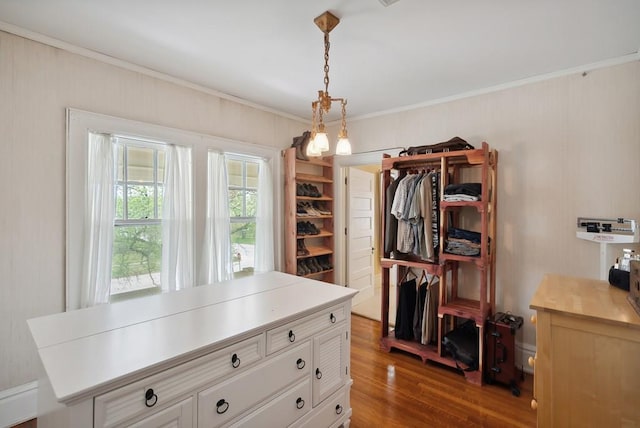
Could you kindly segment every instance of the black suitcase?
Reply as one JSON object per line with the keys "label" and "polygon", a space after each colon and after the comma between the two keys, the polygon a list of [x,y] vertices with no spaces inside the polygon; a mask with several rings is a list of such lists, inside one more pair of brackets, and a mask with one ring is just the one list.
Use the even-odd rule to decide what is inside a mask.
{"label": "black suitcase", "polygon": [[509,385],[514,396],[520,396],[520,391],[518,385],[523,376],[522,370],[518,371],[515,362],[515,338],[523,323],[523,317],[502,313],[497,313],[494,317],[487,320],[485,344],[486,342],[485,379],[487,383],[492,383],[496,382]]}

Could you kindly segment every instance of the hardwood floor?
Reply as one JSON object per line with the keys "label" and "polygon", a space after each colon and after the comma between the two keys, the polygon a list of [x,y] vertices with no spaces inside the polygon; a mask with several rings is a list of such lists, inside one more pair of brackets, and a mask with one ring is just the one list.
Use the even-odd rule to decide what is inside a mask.
{"label": "hardwood floor", "polygon": [[[423,364],[418,357],[398,351],[387,353],[378,349],[380,323],[354,314],[352,320],[351,375],[354,381],[351,391],[351,403],[353,411],[351,428],[396,427],[408,428],[443,427],[469,428],[474,427],[500,428],[505,427],[536,427],[536,413],[530,407],[532,392],[532,378],[529,374],[520,386],[521,397],[513,396],[508,387],[493,385],[478,386],[468,383],[461,374],[452,369],[431,363]],[[36,428],[35,420],[16,426],[20,428]]]}
{"label": "hardwood floor", "polygon": [[390,353],[379,350],[380,323],[352,314],[351,375],[354,381],[351,391],[351,403],[353,411],[351,428],[392,427],[536,427],[536,413],[530,407],[532,392],[532,375],[527,375],[521,386],[521,397],[513,396],[508,387],[493,385],[478,386],[469,383],[457,371],[431,363],[423,364],[420,357],[394,350]]}

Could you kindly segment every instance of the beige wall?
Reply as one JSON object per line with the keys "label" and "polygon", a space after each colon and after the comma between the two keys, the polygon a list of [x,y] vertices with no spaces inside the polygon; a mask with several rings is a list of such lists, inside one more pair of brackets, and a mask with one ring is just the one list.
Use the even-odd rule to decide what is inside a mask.
{"label": "beige wall", "polygon": [[135,72],[126,70],[0,31],[0,351],[0,352],[0,391],[35,380],[37,376],[37,356],[25,322],[29,318],[62,311],[64,306],[65,224],[65,108],[70,107],[273,147],[284,147],[308,125]]}
{"label": "beige wall", "polygon": [[[577,216],[621,216],[640,220],[640,61],[591,71],[585,77],[577,74],[429,107],[349,123],[349,133],[355,152],[436,142],[458,135],[477,145],[484,139],[499,151],[498,248],[498,308],[529,316],[528,302],[544,272],[598,277],[599,245],[576,239],[574,225]],[[61,311],[64,303],[65,204],[65,107],[70,107],[276,147],[285,147],[306,125],[188,88],[0,32],[0,259],[0,391],[36,379],[36,356],[25,321],[32,317]],[[526,326],[524,343],[535,344],[533,328]]]}
{"label": "beige wall", "polygon": [[[477,146],[484,140],[499,151],[497,255],[497,291],[498,309],[530,317],[529,302],[544,272],[599,278],[599,244],[576,239],[575,224],[577,216],[622,217],[640,220],[640,62],[633,62],[595,70],[584,75],[575,74],[405,112],[349,122],[348,130],[354,153],[390,147],[436,143],[457,135]],[[535,344],[535,331],[527,321],[523,341],[531,347]],[[622,246],[611,247],[610,253],[622,252]]]}

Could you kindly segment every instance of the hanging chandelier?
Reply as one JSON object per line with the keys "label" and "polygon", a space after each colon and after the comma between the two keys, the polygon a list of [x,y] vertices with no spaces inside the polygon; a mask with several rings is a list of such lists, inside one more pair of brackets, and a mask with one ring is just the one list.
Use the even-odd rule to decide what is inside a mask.
{"label": "hanging chandelier", "polygon": [[341,105],[341,127],[336,148],[336,155],[351,155],[351,146],[347,136],[346,121],[346,108],[347,100],[343,98],[332,98],[329,94],[328,90],[329,82],[329,34],[331,30],[337,26],[340,21],[336,16],[327,11],[315,18],[314,22],[324,34],[324,78],[325,90],[318,90],[318,99],[312,102],[312,120],[311,139],[307,147],[307,156],[315,157],[322,156],[322,153],[329,150],[329,141],[325,130],[324,117],[329,112],[333,102],[339,102]]}

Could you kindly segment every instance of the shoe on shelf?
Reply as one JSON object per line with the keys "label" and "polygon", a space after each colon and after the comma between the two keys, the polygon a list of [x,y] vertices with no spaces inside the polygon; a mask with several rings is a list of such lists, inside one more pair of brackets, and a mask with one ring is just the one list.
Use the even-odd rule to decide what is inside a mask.
{"label": "shoe on shelf", "polygon": [[299,262],[298,260],[297,267],[300,272],[301,272],[301,276],[305,276],[310,274],[311,272],[304,262],[304,260],[300,260]]}
{"label": "shoe on shelf", "polygon": [[311,264],[315,267],[317,272],[320,272],[325,270],[318,262],[316,257],[312,257],[314,258],[309,259]]}
{"label": "shoe on shelf", "polygon": [[307,234],[313,235],[317,235],[320,234],[320,229],[319,229],[312,223],[307,221],[306,223],[307,227],[306,232],[307,230]]}
{"label": "shoe on shelf", "polygon": [[308,235],[308,229],[307,222],[298,222],[297,225],[297,235],[304,236],[304,235]]}
{"label": "shoe on shelf", "polygon": [[297,242],[297,255],[300,256],[304,256],[309,255],[309,252],[304,242],[304,239],[299,239]]}
{"label": "shoe on shelf", "polygon": [[330,264],[329,256],[322,256],[324,257],[319,257],[318,260],[319,264],[323,267],[323,270],[329,270],[333,269],[333,267],[331,263]]}
{"label": "shoe on shelf", "polygon": [[312,204],[307,202],[307,203],[304,204],[304,208],[308,215],[317,216],[323,215],[317,210],[316,210]]}
{"label": "shoe on shelf", "polygon": [[312,207],[313,209],[321,215],[331,215],[331,212],[326,209],[323,205],[317,202],[313,202]]}
{"label": "shoe on shelf", "polygon": [[310,274],[318,272],[317,271],[317,269],[310,263],[310,259],[304,259],[302,263],[303,263],[304,267],[306,267]]}
{"label": "shoe on shelf", "polygon": [[297,215],[300,216],[308,216],[309,214],[306,208],[305,209],[305,204],[301,203],[297,203]]}

